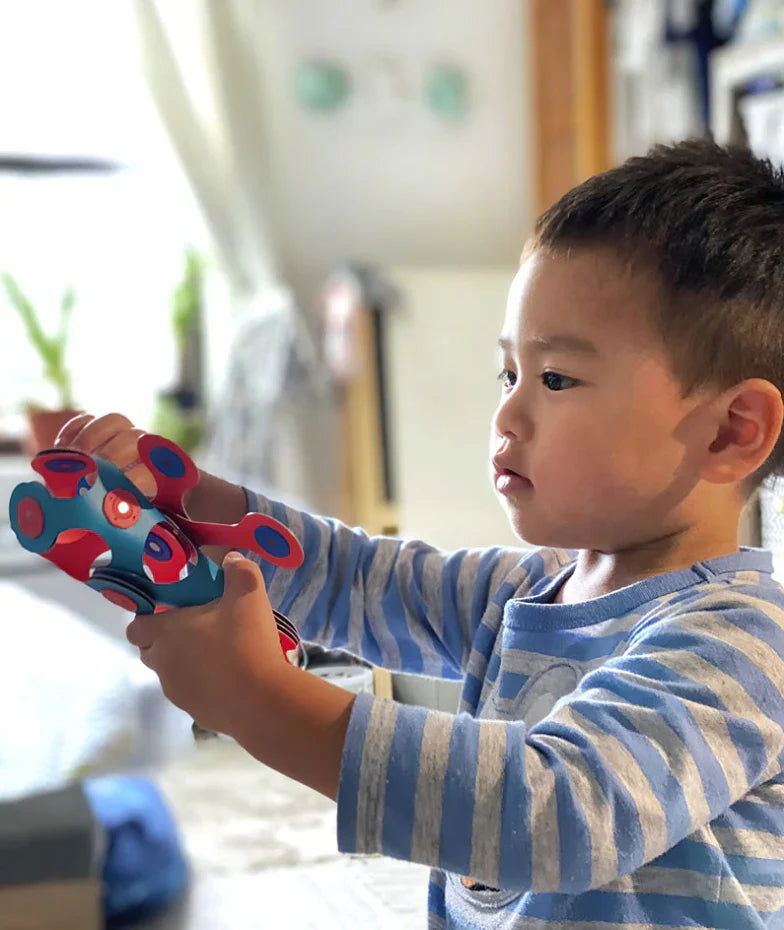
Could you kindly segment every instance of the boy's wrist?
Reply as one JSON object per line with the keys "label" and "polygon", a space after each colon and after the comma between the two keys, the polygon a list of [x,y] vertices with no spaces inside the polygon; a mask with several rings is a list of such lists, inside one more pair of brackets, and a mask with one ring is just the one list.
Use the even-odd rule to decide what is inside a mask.
{"label": "boy's wrist", "polygon": [[230,735],[251,754],[263,763],[336,800],[345,739],[355,695],[306,671],[282,662],[266,671],[253,695],[246,695],[245,708]]}
{"label": "boy's wrist", "polygon": [[200,470],[199,482],[186,493],[184,502],[189,518],[198,522],[210,522],[236,524],[247,514],[247,499],[243,488]]}
{"label": "boy's wrist", "polygon": [[[247,501],[244,489],[200,470],[198,483],[185,494],[183,502],[188,518],[197,522],[235,524],[241,521],[247,512]],[[230,549],[224,546],[204,546],[201,551],[216,564],[221,565],[225,556]]]}

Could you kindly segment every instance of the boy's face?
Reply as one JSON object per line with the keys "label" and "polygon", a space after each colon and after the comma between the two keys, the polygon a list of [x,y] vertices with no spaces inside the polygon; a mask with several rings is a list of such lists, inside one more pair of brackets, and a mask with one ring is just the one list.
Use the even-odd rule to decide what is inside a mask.
{"label": "boy's face", "polygon": [[603,250],[576,250],[571,254],[535,251],[525,259],[511,287],[501,338],[501,396],[491,429],[491,471],[494,485],[516,533],[531,544],[616,552],[678,529],[677,508],[697,483],[694,437],[699,430],[699,393],[684,398],[651,320],[650,308],[656,297],[653,285],[643,274],[633,273]]}

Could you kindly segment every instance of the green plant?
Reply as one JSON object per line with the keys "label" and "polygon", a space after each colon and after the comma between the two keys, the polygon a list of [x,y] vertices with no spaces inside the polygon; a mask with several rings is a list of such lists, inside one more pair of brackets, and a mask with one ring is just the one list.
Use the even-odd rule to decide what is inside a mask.
{"label": "green plant", "polygon": [[195,249],[188,248],[183,257],[182,273],[173,290],[170,312],[170,322],[177,354],[174,383],[170,389],[159,392],[152,420],[152,430],[174,441],[186,451],[192,452],[197,448],[203,434],[204,426],[201,396],[201,324],[204,259]]}
{"label": "green plant", "polygon": [[171,321],[173,331],[178,349],[182,351],[186,345],[190,331],[193,326],[198,325],[202,296],[203,259],[194,249],[188,248],[184,256],[182,277],[173,290],[172,298]]}
{"label": "green plant", "polygon": [[74,405],[71,383],[71,375],[65,363],[65,356],[70,320],[76,297],[73,288],[67,288],[61,297],[59,322],[57,332],[49,336],[42,327],[37,311],[13,277],[7,273],[1,273],[0,279],[10,303],[17,311],[24,326],[29,340],[40,356],[44,370],[44,376],[55,388],[58,394],[60,405],[63,409],[72,409]]}

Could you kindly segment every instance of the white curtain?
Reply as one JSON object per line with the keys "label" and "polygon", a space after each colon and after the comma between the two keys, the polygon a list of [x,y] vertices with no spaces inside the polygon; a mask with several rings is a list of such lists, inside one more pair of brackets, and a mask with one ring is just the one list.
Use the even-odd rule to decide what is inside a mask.
{"label": "white curtain", "polygon": [[162,4],[152,0],[135,0],[141,55],[148,84],[184,170],[200,202],[209,227],[234,288],[242,295],[265,290],[279,281],[266,219],[267,208],[265,187],[269,180],[265,162],[264,116],[261,110],[261,75],[254,54],[255,4],[246,0],[191,0],[185,5]]}
{"label": "white curtain", "polygon": [[[266,133],[269,122],[264,111],[263,72],[260,63],[262,6],[255,0],[191,0],[186,4],[173,4],[159,0],[134,0],[142,64],[151,92],[186,175],[198,199],[228,283],[228,308],[218,300],[208,300],[205,338],[207,378],[215,385],[211,406],[214,429],[204,455],[211,467],[225,474],[241,474],[244,481],[270,493],[294,497],[312,506],[329,508],[332,494],[332,469],[322,466],[334,458],[328,425],[332,414],[330,390],[307,326],[280,274],[270,225],[269,170]],[[236,367],[248,368],[248,338],[250,332],[275,334],[260,354],[251,384],[244,378],[242,397],[237,397]],[[294,370],[301,374],[294,405],[286,381]],[[247,411],[255,409],[259,435],[249,438]],[[247,448],[256,449],[255,460],[248,461]]]}

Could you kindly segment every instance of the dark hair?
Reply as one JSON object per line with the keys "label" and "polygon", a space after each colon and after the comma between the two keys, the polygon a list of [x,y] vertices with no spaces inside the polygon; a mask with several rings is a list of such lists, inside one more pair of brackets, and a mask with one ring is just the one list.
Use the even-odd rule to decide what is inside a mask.
{"label": "dark hair", "polygon": [[[784,393],[784,171],[741,147],[723,147],[706,138],[654,146],[643,156],[636,157],[573,188],[539,217],[529,249],[610,248],[623,261],[655,273],[661,292],[655,321],[686,395],[697,387],[716,385],[721,390],[752,376],[768,380]],[[753,476],[752,488],[770,474],[784,470],[784,432],[765,463]]]}

